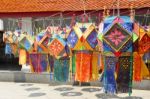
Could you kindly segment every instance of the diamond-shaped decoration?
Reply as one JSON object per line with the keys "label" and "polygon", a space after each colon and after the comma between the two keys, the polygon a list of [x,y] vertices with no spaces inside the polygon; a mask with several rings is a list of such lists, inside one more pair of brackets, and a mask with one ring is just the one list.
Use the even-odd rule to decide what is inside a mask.
{"label": "diamond-shaped decoration", "polygon": [[78,40],[78,37],[74,30],[71,30],[70,34],[68,35],[67,40],[68,46],[69,44],[72,49],[76,44]]}
{"label": "diamond-shaped decoration", "polygon": [[54,56],[58,56],[64,48],[65,47],[58,39],[54,39],[50,44],[49,47],[51,55],[52,53]]}
{"label": "diamond-shaped decoration", "polygon": [[32,46],[29,41],[25,36],[20,42],[20,46],[24,48],[28,51],[30,50]]}
{"label": "diamond-shaped decoration", "polygon": [[120,50],[131,38],[130,32],[129,34],[128,31],[123,28],[122,27],[120,24],[116,23],[113,25],[112,26],[106,33],[105,33],[103,37],[105,42],[115,51],[118,52],[116,51],[120,51]]}
{"label": "diamond-shaped decoration", "polygon": [[89,35],[87,38],[87,42],[89,43],[92,48],[95,48],[98,42],[97,39],[97,33],[94,29]]}

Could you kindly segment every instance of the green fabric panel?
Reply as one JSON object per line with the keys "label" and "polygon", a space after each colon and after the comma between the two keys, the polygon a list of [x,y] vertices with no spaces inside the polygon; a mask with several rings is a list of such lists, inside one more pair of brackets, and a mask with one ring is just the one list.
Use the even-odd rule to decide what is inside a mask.
{"label": "green fabric panel", "polygon": [[59,60],[61,59],[55,59],[54,64],[54,80],[64,82],[68,80],[69,72],[69,60],[67,59]]}
{"label": "green fabric panel", "polygon": [[76,57],[75,53],[72,57],[72,73],[75,73],[76,63]]}

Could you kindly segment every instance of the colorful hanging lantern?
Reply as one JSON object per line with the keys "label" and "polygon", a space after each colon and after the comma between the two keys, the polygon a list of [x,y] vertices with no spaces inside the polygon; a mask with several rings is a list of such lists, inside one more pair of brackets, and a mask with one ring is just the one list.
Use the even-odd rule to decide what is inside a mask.
{"label": "colorful hanging lantern", "polygon": [[113,24],[110,28],[111,29],[107,29],[109,30],[105,32],[107,33],[104,33],[103,40],[104,38],[104,42],[108,47],[109,45],[111,49],[116,52],[121,51],[121,50],[125,45],[126,47],[126,45],[131,39],[131,35],[130,34],[132,33],[130,33],[123,28],[122,26],[117,23]]}
{"label": "colorful hanging lantern", "polygon": [[[132,63],[133,63],[132,54],[133,49],[132,48],[133,42],[135,42],[138,38],[136,34],[134,39],[132,31],[133,29],[133,23],[131,22],[129,17],[123,16],[117,17],[113,16],[115,17],[109,17],[104,20],[104,25],[103,34],[104,35],[99,35],[99,39],[102,40],[103,44],[104,56],[108,56],[106,53],[110,53],[109,57],[110,56],[113,56],[114,58],[115,59],[110,59],[107,57],[104,58],[104,64],[105,62],[104,69],[104,90],[107,92],[112,93],[116,93],[117,90],[123,92],[129,92],[129,95],[132,91],[132,66],[133,68]],[[111,77],[107,75],[115,75],[115,71],[117,75],[117,80],[115,81],[114,76],[112,77]],[[116,70],[114,71],[107,70],[111,67],[109,66],[113,66],[110,68],[115,69],[116,67]],[[113,82],[116,82],[117,83],[113,83]],[[102,38],[100,37],[102,36]],[[121,80],[122,79],[124,80]],[[111,88],[108,88],[109,87]]]}

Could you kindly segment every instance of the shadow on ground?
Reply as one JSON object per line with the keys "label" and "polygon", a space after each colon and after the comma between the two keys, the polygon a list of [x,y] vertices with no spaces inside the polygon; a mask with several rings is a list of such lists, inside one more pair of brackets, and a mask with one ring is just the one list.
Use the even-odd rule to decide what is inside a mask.
{"label": "shadow on ground", "polygon": [[46,95],[46,93],[32,93],[27,97],[37,97]]}
{"label": "shadow on ground", "polygon": [[22,84],[19,86],[33,86],[33,84]]}
{"label": "shadow on ground", "polygon": [[82,91],[89,92],[96,92],[102,90],[99,88],[83,88]]}
{"label": "shadow on ground", "polygon": [[60,88],[56,88],[53,90],[62,91],[69,91],[75,89],[71,87],[58,87]]}
{"label": "shadow on ground", "polygon": [[32,91],[39,90],[41,88],[37,88],[33,87],[35,88],[30,88],[24,89],[27,91]]}
{"label": "shadow on ground", "polygon": [[103,93],[99,94],[96,94],[96,97],[99,99],[142,99],[142,97],[132,96],[124,97],[120,97],[116,95],[112,95]]}
{"label": "shadow on ground", "polygon": [[83,94],[80,92],[65,92],[60,94],[63,96],[81,96]]}

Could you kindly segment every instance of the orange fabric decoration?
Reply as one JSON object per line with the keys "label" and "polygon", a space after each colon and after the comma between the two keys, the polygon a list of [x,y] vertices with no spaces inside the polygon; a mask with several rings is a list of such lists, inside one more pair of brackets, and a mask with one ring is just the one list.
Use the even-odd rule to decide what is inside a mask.
{"label": "orange fabric decoration", "polygon": [[80,52],[76,53],[76,58],[77,56],[76,61],[76,70],[75,79],[76,81],[85,82],[89,82],[89,81],[91,78],[91,63],[92,55],[89,53],[83,52]]}
{"label": "orange fabric decoration", "polygon": [[56,57],[57,56],[59,55],[64,48],[64,46],[58,39],[54,39],[49,46],[49,52]]}
{"label": "orange fabric decoration", "polygon": [[140,53],[144,53],[150,49],[150,38],[146,33],[142,38],[140,42],[139,40],[139,51]]}
{"label": "orange fabric decoration", "polygon": [[141,81],[142,77],[141,79],[141,59],[140,55],[136,52],[134,52],[133,55],[134,59],[132,60],[134,61],[133,66],[133,80],[136,81]]}

